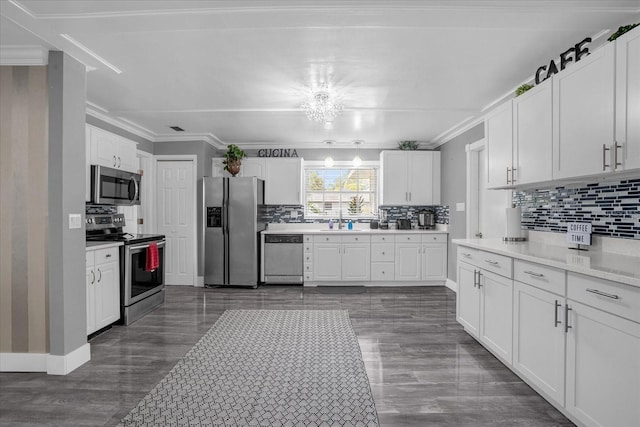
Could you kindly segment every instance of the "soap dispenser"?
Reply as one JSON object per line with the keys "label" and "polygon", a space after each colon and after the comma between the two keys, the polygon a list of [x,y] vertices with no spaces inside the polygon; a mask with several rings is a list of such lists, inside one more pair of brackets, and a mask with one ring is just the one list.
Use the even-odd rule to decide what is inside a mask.
{"label": "soap dispenser", "polygon": [[348,225],[348,230],[352,230],[353,228],[353,224],[351,220],[349,220]]}
{"label": "soap dispenser", "polygon": [[330,230],[334,229],[333,228],[333,226],[334,224],[332,219],[330,219],[328,225]]}

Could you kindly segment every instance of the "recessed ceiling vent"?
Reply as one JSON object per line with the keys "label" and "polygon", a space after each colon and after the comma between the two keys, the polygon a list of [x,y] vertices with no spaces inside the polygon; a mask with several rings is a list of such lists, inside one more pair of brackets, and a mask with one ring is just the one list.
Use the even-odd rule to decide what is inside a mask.
{"label": "recessed ceiling vent", "polygon": [[170,128],[177,132],[184,132],[184,129],[179,126],[170,126]]}

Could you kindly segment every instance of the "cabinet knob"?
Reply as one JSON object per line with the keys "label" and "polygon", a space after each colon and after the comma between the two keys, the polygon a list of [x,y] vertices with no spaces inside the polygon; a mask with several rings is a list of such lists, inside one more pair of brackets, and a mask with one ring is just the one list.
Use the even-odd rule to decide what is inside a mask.
{"label": "cabinet knob", "polygon": [[358,238],[356,236],[355,240],[358,241]]}
{"label": "cabinet knob", "polygon": [[326,241],[330,240],[328,239],[330,238],[326,237]]}

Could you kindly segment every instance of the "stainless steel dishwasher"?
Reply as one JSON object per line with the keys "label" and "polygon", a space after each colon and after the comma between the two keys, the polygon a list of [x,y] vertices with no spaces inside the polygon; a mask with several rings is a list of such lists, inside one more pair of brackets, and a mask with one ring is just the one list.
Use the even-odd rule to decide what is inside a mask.
{"label": "stainless steel dishwasher", "polygon": [[302,234],[265,234],[264,267],[265,284],[303,284],[303,238]]}

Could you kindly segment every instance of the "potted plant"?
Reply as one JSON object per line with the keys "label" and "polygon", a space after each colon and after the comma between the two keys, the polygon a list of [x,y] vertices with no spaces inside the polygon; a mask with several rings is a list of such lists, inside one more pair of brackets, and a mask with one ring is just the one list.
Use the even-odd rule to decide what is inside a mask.
{"label": "potted plant", "polygon": [[515,92],[516,97],[521,95],[534,87],[533,85],[527,84],[525,83],[518,87]]}
{"label": "potted plant", "polygon": [[240,148],[234,144],[230,144],[225,155],[225,160],[223,160],[224,170],[228,171],[232,176],[236,176],[239,173],[241,164],[241,160],[246,157],[246,153]]}

